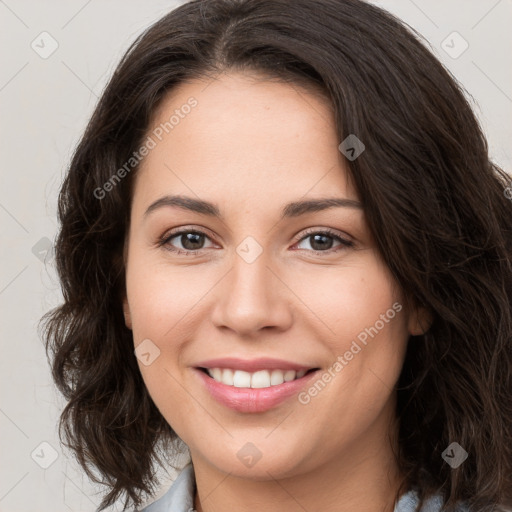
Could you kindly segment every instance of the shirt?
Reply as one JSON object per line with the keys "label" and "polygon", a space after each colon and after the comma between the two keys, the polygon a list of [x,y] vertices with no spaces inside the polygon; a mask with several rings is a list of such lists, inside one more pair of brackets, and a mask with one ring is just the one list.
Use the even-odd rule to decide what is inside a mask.
{"label": "shirt", "polygon": [[[141,512],[194,512],[194,499],[196,488],[195,478],[192,463],[184,467],[167,492],[160,498],[143,509]],[[394,512],[414,512],[417,504],[419,500],[414,489],[401,496],[394,509]],[[443,502],[441,496],[436,495],[425,501],[423,506],[420,512],[439,512]],[[459,512],[468,512],[467,508],[461,507]]]}

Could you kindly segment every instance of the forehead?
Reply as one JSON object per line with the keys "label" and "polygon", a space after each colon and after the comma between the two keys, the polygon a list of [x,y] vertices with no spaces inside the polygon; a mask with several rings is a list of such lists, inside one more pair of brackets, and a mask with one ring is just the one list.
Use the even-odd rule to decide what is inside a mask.
{"label": "forehead", "polygon": [[338,147],[340,141],[335,126],[334,114],[328,101],[323,97],[297,85],[266,79],[260,75],[234,74],[222,74],[214,79],[200,79],[181,84],[167,94],[154,114],[147,132],[156,144],[143,160],[137,175],[136,189],[148,199],[164,193],[190,193],[221,203],[228,199],[241,207],[252,201],[266,204],[272,200],[295,200],[303,196],[318,197],[337,195],[353,199],[357,197]]}

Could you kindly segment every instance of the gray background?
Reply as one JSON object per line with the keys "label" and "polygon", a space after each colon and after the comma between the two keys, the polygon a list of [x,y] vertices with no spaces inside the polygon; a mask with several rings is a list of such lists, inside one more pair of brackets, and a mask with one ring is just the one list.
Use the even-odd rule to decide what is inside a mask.
{"label": "gray background", "polygon": [[[60,294],[49,247],[57,233],[56,198],[67,163],[97,100],[112,71],[129,43],[145,28],[176,5],[177,1],[65,0],[40,2],[25,0],[0,0],[0,23],[2,65],[0,70],[1,156],[0,220],[2,233],[0,287],[1,334],[2,345],[0,400],[0,512],[94,511],[99,501],[98,489],[83,475],[70,454],[59,446],[56,421],[64,403],[52,384],[43,347],[37,331],[37,323],[43,313],[60,302]],[[474,107],[488,137],[492,158],[510,173],[512,168],[510,144],[512,132],[512,37],[509,29],[512,18],[512,0],[374,0],[377,4],[396,14],[428,39],[434,51],[474,98]],[[468,49],[457,57],[465,42],[449,34],[456,30],[469,44]],[[59,46],[53,54],[42,58],[55,44]]]}

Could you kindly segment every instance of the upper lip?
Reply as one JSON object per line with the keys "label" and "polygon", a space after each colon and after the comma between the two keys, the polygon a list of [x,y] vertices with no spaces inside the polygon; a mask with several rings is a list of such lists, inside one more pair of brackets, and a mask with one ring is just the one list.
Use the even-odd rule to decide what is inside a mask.
{"label": "upper lip", "polygon": [[216,368],[226,368],[251,372],[268,369],[291,370],[299,371],[312,369],[317,367],[279,359],[271,358],[259,358],[248,360],[230,357],[222,358],[211,359],[199,362],[195,366],[199,368],[205,368],[209,369]]}

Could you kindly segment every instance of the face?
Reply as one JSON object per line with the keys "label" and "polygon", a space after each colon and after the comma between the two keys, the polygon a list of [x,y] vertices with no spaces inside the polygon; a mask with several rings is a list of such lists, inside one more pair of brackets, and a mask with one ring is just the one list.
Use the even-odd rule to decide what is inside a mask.
{"label": "face", "polygon": [[[194,81],[175,88],[160,106],[148,132],[155,144],[144,159],[136,178],[126,250],[126,299],[124,305],[126,324],[132,329],[140,370],[152,399],[172,428],[188,444],[195,464],[257,479],[295,475],[335,461],[376,453],[386,441],[395,407],[393,388],[400,373],[409,333],[417,329],[417,314],[406,309],[400,291],[380,257],[339,149],[333,114],[327,100],[301,88],[246,74],[225,74],[212,81]],[[332,198],[329,209],[313,202]],[[160,133],[173,114],[172,127]]]}

